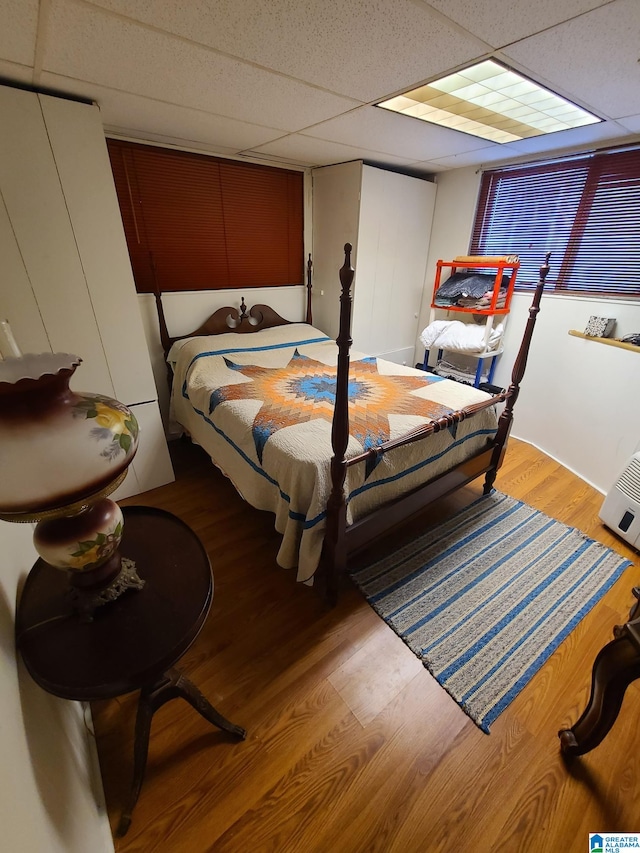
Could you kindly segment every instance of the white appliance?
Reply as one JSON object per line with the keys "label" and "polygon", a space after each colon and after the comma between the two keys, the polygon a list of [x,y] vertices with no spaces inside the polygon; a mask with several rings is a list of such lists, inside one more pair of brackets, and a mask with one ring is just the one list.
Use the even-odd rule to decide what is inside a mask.
{"label": "white appliance", "polygon": [[599,516],[605,525],[636,548],[640,550],[640,452],[634,454],[625,468],[604,500]]}

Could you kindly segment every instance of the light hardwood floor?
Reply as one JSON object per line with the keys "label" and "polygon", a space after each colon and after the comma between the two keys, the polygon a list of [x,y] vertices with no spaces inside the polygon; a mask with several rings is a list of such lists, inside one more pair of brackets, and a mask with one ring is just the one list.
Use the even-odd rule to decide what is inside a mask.
{"label": "light hardwood floor", "polygon": [[[181,699],[166,704],[154,717],[146,776],[129,834],[115,842],[117,851],[256,853],[260,851],[425,853],[429,851],[587,851],[589,831],[640,832],[639,711],[640,681],[630,686],[615,727],[598,749],[567,764],[560,755],[557,730],[574,724],[587,701],[593,657],[612,636],[613,626],[627,619],[632,600],[631,587],[640,583],[639,555],[606,530],[596,517],[603,497],[550,458],[524,443],[512,440],[495,486],[603,542],[635,563],[586,617],[493,725],[490,736],[481,732],[346,580],[337,608],[328,609],[318,591],[296,584],[291,574],[275,565],[277,544],[272,515],[250,509],[200,451],[179,441],[174,448],[178,482],[125,502],[160,506],[180,516],[199,534],[211,557],[215,579],[214,602],[206,625],[180,665],[220,712],[249,731],[241,744],[214,729]],[[132,771],[132,742],[136,694],[92,706],[110,819],[115,828]],[[444,501],[438,515],[448,514],[480,493],[481,483]],[[404,535],[412,535],[439,516],[410,524]]]}

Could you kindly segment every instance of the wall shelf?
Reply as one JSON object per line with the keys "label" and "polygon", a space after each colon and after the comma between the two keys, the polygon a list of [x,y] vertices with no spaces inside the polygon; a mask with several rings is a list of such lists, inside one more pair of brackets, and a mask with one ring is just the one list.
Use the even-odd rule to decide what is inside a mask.
{"label": "wall shelf", "polygon": [[640,353],[640,347],[633,344],[611,338],[607,338],[587,335],[585,333],[575,330],[568,330],[569,335],[592,341],[595,341],[610,346],[612,346]]}

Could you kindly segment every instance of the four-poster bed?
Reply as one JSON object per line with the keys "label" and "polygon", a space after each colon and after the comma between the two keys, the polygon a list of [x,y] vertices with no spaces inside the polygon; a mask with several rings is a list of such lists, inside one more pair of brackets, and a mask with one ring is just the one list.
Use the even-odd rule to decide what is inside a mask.
{"label": "four-poster bed", "polygon": [[[307,266],[307,323],[291,323],[265,305],[220,308],[197,331],[178,337],[169,336],[159,291],[156,298],[162,344],[173,374],[172,417],[205,450],[250,504],[275,512],[275,528],[284,536],[277,562],[286,567],[298,566],[298,580],[309,581],[320,564],[324,572],[330,601],[337,599],[339,580],[349,556],[426,506],[484,474],[486,494],[490,491],[505,450],[546,276],[549,256],[543,266],[509,388],[494,395],[420,371],[351,352],[352,282],[351,245],[345,244],[345,260],[341,269],[340,324],[336,343],[311,325],[311,257]],[[501,416],[496,418],[495,405],[505,403]]]}

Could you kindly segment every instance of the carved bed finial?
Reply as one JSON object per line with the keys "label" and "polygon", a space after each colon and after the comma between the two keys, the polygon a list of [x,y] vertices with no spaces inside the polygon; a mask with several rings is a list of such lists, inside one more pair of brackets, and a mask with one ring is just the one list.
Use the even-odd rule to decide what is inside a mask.
{"label": "carved bed finial", "polygon": [[351,264],[351,260],[352,244],[346,243],[344,246],[345,260],[339,274],[343,292],[347,291],[348,292],[352,284],[355,272]]}
{"label": "carved bed finial", "polygon": [[309,252],[307,264],[307,280],[306,284],[307,292],[307,301],[305,322],[310,325],[312,325],[312,300],[311,296],[312,288],[312,272],[313,266],[311,253]]}
{"label": "carved bed finial", "polygon": [[261,321],[263,315],[253,316],[253,309],[247,314],[247,306],[244,300],[244,297],[241,297],[241,302],[239,310],[234,308],[226,317],[225,321],[228,328],[236,331],[246,319],[251,326],[257,326]]}
{"label": "carved bed finial", "polygon": [[351,287],[354,279],[355,271],[351,264],[351,257],[352,245],[347,242],[344,246],[345,259],[344,263],[339,272],[339,276],[341,284],[339,333],[336,341],[340,347],[346,347],[347,354],[352,342],[351,337],[351,323],[352,301]]}
{"label": "carved bed finial", "polygon": [[545,256],[545,260],[544,264],[540,268],[540,279],[543,284],[550,270],[550,259],[552,252],[548,251]]}

